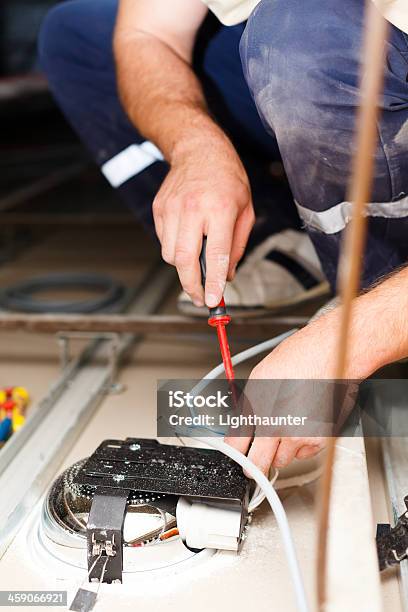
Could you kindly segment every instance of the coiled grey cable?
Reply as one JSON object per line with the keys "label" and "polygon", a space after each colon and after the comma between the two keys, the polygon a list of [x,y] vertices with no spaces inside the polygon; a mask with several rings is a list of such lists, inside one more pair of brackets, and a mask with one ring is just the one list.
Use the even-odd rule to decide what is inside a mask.
{"label": "coiled grey cable", "polygon": [[[125,290],[124,285],[106,275],[77,273],[54,273],[28,279],[0,290],[0,304],[4,309],[30,313],[70,313],[87,314],[103,310],[114,305],[123,297]],[[32,297],[45,291],[62,289],[84,289],[88,291],[103,292],[101,296],[89,299],[65,300],[42,300]]]}

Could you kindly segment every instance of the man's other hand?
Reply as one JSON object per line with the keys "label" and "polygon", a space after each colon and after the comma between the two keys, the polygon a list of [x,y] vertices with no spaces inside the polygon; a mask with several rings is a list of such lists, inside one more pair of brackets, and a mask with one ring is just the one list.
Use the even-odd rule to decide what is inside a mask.
{"label": "man's other hand", "polygon": [[[304,380],[319,380],[327,379],[331,380],[335,379],[336,352],[339,324],[339,310],[338,308],[310,324],[288,338],[278,346],[253,369],[250,376],[250,380],[287,380],[291,379]],[[248,456],[265,474],[269,473],[270,467],[283,468],[290,464],[294,458],[301,459],[311,458],[322,450],[326,444],[326,437],[253,437],[255,438],[230,436],[225,439],[227,443]]]}

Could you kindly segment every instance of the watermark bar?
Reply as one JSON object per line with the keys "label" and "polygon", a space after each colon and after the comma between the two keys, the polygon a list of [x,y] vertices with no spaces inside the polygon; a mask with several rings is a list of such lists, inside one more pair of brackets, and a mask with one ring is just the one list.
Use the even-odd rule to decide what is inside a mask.
{"label": "watermark bar", "polygon": [[0,591],[0,607],[7,607],[32,606],[67,607],[67,591],[13,591]]}
{"label": "watermark bar", "polygon": [[159,380],[157,388],[157,433],[158,437],[177,436],[214,436],[225,435],[237,437],[257,436],[276,437],[386,436],[408,436],[408,379],[377,379],[373,378],[365,381],[343,380],[236,380],[232,383],[225,380]]}

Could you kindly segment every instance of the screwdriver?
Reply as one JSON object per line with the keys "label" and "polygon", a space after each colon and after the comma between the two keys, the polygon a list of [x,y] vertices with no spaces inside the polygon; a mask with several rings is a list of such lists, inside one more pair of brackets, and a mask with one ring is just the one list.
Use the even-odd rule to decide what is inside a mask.
{"label": "screwdriver", "polygon": [[[212,327],[216,328],[223,364],[224,364],[225,374],[228,381],[233,381],[235,377],[232,363],[230,350],[227,337],[226,326],[231,321],[231,317],[228,315],[225,303],[223,296],[217,307],[209,308],[209,313],[208,324]],[[206,276],[206,249],[207,237],[204,236],[200,258],[200,263],[203,288],[205,288]]]}

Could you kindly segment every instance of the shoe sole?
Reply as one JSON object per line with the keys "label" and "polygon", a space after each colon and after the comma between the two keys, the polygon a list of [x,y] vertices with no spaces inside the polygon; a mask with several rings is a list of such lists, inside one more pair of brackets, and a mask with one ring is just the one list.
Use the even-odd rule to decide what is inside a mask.
{"label": "shoe sole", "polygon": [[[240,306],[236,307],[227,305],[227,309],[229,314],[245,318],[260,316],[264,314],[277,313],[286,308],[306,303],[320,297],[324,297],[330,293],[330,286],[326,281],[321,283],[312,289],[305,291],[290,299],[279,301],[270,302],[262,306],[252,306],[244,307]],[[189,316],[200,317],[208,317],[208,309],[205,307],[199,308],[195,306],[190,302],[184,301],[178,301],[178,307],[179,311]]]}

